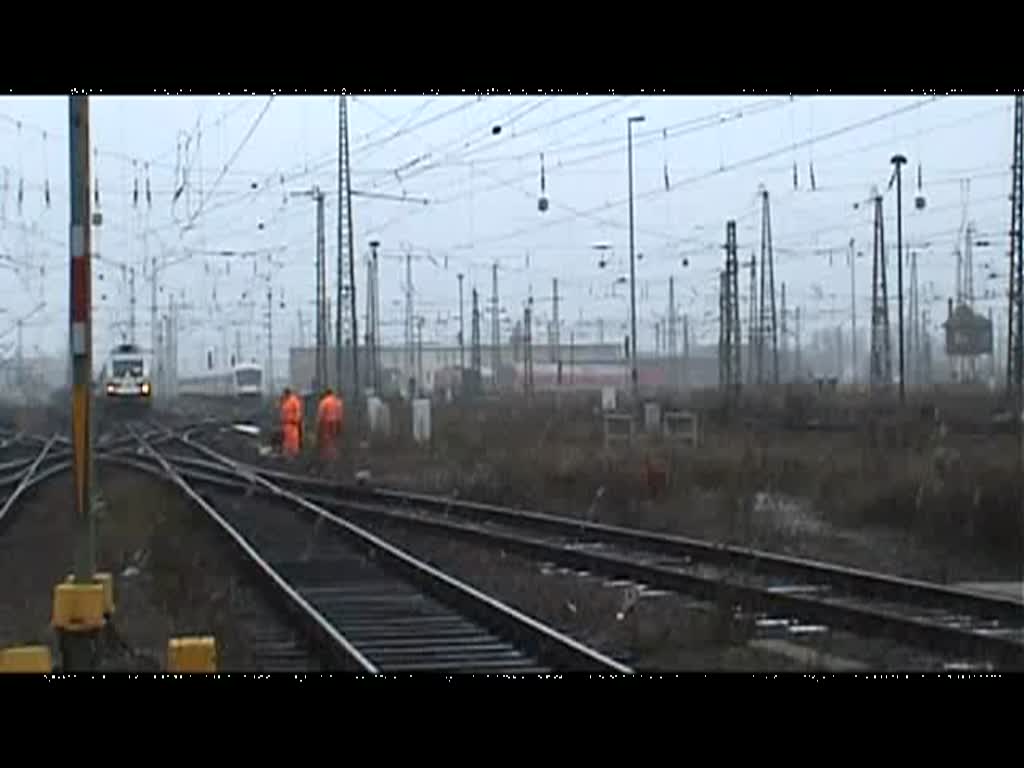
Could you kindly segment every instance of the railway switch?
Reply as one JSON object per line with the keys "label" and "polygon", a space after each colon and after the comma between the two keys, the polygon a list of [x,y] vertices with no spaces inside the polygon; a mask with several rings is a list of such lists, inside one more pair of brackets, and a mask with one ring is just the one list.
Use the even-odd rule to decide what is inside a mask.
{"label": "railway switch", "polygon": [[188,637],[173,638],[168,642],[167,661],[167,671],[177,673],[216,673],[217,667],[216,640],[210,636]]}
{"label": "railway switch", "polygon": [[45,646],[23,646],[0,649],[0,673],[48,674],[52,672],[52,662],[49,648]]}

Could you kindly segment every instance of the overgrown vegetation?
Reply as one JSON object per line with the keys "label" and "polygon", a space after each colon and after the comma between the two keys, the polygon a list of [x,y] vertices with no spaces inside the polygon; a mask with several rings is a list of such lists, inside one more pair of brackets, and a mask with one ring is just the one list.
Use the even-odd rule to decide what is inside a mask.
{"label": "overgrown vegetation", "polygon": [[[815,411],[802,401],[800,415],[760,403],[759,419],[737,414],[730,421],[708,408],[702,444],[697,450],[666,442],[661,436],[639,436],[632,446],[605,448],[598,399],[565,399],[556,407],[554,401],[483,403],[464,410],[452,405],[436,406],[433,413],[433,439],[429,448],[411,445],[408,407],[392,406],[393,438],[373,439],[359,460],[371,467],[377,482],[416,487],[494,503],[538,507],[565,514],[589,516],[606,522],[697,534],[758,545],[778,544],[801,531],[755,509],[767,499],[800,499],[811,515],[825,525],[849,530],[878,529],[901,534],[936,552],[979,556],[1012,566],[1024,558],[1024,523],[1019,502],[1016,438],[1005,430],[987,429],[996,406],[975,407],[975,429],[968,428],[971,409],[958,400],[949,420],[934,405],[917,403],[896,416],[893,409],[870,409],[858,403],[834,406],[856,429],[820,431],[793,428],[795,419],[805,423]],[[651,480],[662,472],[666,480],[663,486]]]}

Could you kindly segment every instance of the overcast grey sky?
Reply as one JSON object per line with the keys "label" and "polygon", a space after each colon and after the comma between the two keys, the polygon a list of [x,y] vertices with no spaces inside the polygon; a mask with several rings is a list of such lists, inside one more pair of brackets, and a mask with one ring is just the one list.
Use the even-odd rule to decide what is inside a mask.
{"label": "overcast grey sky", "polygon": [[[934,323],[941,321],[955,281],[953,250],[962,219],[961,179],[970,179],[968,215],[993,246],[975,251],[975,292],[1004,296],[1009,204],[1012,98],[1008,97],[537,97],[354,97],[349,102],[353,189],[428,199],[428,204],[354,197],[360,323],[365,310],[365,255],[371,238],[382,241],[381,300],[384,342],[402,339],[404,252],[413,252],[417,311],[427,318],[425,338],[453,342],[458,329],[457,272],[465,272],[467,292],[475,284],[486,304],[491,292],[490,264],[499,262],[502,304],[515,319],[532,289],[539,324],[550,316],[551,278],[559,278],[565,327],[582,340],[596,337],[595,319],[604,318],[608,338],[622,338],[628,307],[626,286],[613,287],[616,278],[628,274],[626,118],[641,113],[647,121],[634,127],[636,239],[642,346],[654,347],[654,321],[666,314],[669,276],[676,276],[678,302],[706,344],[717,338],[717,280],[726,220],[737,219],[741,259],[760,246],[760,183],[770,192],[777,285],[786,282],[788,305],[801,306],[806,328],[849,321],[849,272],[845,253],[850,237],[865,256],[856,263],[858,323],[867,329],[871,284],[871,206],[863,205],[875,184],[886,196],[886,242],[895,247],[895,189],[887,191],[894,151],[909,157],[904,179],[904,240],[920,249],[921,284],[934,283]],[[190,307],[180,343],[182,372],[198,366],[205,348],[222,343],[221,326],[230,322],[229,347],[238,329],[247,353],[263,358],[266,344],[261,321],[268,270],[275,287],[275,357],[283,366],[288,345],[298,340],[298,311],[303,311],[311,338],[315,212],[312,200],[287,196],[317,183],[327,191],[327,248],[335,285],[338,99],[334,97],[96,97],[92,102],[93,169],[104,217],[94,272],[97,358],[128,326],[128,289],[119,264],[136,264],[138,338],[148,346],[150,291],[144,253],[172,263],[161,273],[161,314],[171,293]],[[0,354],[10,353],[12,323],[46,302],[26,323],[25,346],[63,355],[67,318],[67,99],[5,97],[0,102]],[[274,257],[225,257],[202,252],[260,250]],[[913,210],[919,164],[928,208]],[[542,152],[549,208],[538,212]],[[613,247],[607,267],[599,268],[595,241]],[[895,262],[891,263],[890,291],[895,298]],[[1001,277],[988,281],[989,262]]]}

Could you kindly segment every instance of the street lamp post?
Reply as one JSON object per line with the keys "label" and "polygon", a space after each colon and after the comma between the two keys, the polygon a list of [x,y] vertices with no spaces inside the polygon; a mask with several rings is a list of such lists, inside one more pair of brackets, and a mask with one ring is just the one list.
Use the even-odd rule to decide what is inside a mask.
{"label": "street lamp post", "polygon": [[905,381],[903,287],[902,231],[902,203],[901,166],[907,162],[906,157],[900,154],[892,156],[891,161],[895,167],[897,190],[897,252],[898,274],[898,323],[899,345],[899,371],[900,375],[899,390],[900,405],[905,404]]}
{"label": "street lamp post", "polygon": [[627,119],[628,184],[629,202],[629,239],[630,261],[630,306],[631,322],[630,345],[631,369],[631,387],[634,406],[639,402],[638,373],[637,362],[637,333],[636,310],[635,273],[634,205],[633,194],[633,171],[632,124],[645,121],[645,116],[632,116]]}

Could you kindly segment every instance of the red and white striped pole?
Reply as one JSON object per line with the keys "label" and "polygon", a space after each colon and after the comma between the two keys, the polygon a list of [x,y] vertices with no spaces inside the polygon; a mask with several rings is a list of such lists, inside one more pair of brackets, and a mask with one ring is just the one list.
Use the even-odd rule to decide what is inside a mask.
{"label": "red and white striped pole", "polygon": [[75,575],[78,585],[93,582],[95,569],[91,519],[91,492],[90,483],[92,471],[91,418],[92,383],[91,288],[91,241],[89,101],[87,95],[72,95],[69,99],[70,132],[70,327],[72,366],[72,429],[74,488]]}

